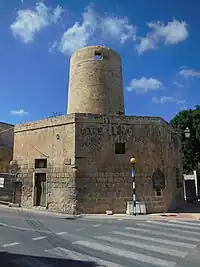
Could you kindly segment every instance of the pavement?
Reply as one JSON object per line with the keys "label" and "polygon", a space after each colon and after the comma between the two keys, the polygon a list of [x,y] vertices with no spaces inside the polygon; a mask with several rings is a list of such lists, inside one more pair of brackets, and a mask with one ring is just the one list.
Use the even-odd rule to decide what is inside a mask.
{"label": "pavement", "polygon": [[200,221],[196,220],[178,220],[167,217],[151,216],[101,216],[67,216],[63,214],[55,214],[19,209],[12,209],[5,207],[0,207],[0,251],[1,267],[61,267],[93,266],[116,267],[151,267],[155,266],[168,267],[200,267]]}

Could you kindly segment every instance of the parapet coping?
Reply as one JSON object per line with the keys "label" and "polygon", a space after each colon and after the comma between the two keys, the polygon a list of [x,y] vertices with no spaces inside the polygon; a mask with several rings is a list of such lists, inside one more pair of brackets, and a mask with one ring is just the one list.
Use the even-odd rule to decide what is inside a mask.
{"label": "parapet coping", "polygon": [[60,126],[69,124],[80,123],[98,123],[103,124],[107,123],[124,125],[139,124],[137,125],[146,124],[153,124],[151,123],[162,125],[171,129],[174,133],[178,133],[176,129],[175,129],[166,121],[162,118],[161,117],[141,116],[137,116],[115,115],[93,114],[83,113],[74,113],[66,115],[63,116],[53,117],[42,120],[32,122],[28,122],[23,124],[19,124],[15,125],[14,129],[14,133],[24,132],[29,131]]}

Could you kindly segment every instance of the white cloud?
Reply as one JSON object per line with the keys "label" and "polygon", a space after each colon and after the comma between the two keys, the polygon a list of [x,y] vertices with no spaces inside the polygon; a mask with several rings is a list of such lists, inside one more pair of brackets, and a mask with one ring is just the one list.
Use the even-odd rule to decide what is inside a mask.
{"label": "white cloud", "polygon": [[53,11],[51,17],[51,19],[52,23],[56,24],[60,19],[62,15],[63,11],[62,7],[61,6],[57,6]]}
{"label": "white cloud", "polygon": [[156,90],[160,89],[162,86],[162,82],[157,79],[151,77],[151,78],[142,77],[139,79],[135,79],[131,80],[127,88],[128,91],[134,91],[138,93],[145,93],[149,91]]}
{"label": "white cloud", "polygon": [[129,25],[128,18],[117,18],[107,17],[101,19],[101,25],[100,25],[102,32],[104,38],[109,39],[114,39],[118,40],[123,44],[129,39],[136,40],[136,27],[130,24]]}
{"label": "white cloud", "polygon": [[152,102],[159,104],[172,103],[174,103],[178,105],[183,104],[185,104],[185,100],[179,100],[175,98],[172,96],[164,96],[158,97],[154,96],[152,99]]}
{"label": "white cloud", "polygon": [[29,112],[24,111],[24,109],[20,109],[18,110],[11,110],[10,112],[12,115],[23,116],[29,115]]}
{"label": "white cloud", "polygon": [[173,84],[177,87],[182,88],[184,86],[182,84],[176,81],[174,81]]}
{"label": "white cloud", "polygon": [[15,21],[10,25],[11,30],[14,36],[18,36],[24,43],[30,43],[34,38],[36,34],[37,33],[41,31],[53,23],[57,23],[62,13],[62,8],[58,6],[54,9],[48,8],[44,3],[40,2],[41,3],[37,3],[34,9],[22,9],[17,12],[17,17]]}
{"label": "white cloud", "polygon": [[177,75],[182,76],[183,76],[188,79],[191,78],[196,78],[200,77],[200,71],[198,70],[199,71],[192,69],[181,69],[177,74]]}
{"label": "white cloud", "polygon": [[73,26],[72,27],[67,29],[68,30],[64,32],[60,42],[59,47],[60,51],[65,54],[73,52],[81,47],[86,46],[96,27],[97,22],[96,20],[96,16],[92,8],[88,7],[88,9],[82,14],[83,20],[82,24],[78,23],[80,22],[75,22]]}
{"label": "white cloud", "polygon": [[59,49],[62,53],[66,54],[70,54],[76,50],[89,44],[92,38],[95,38],[95,33],[97,33],[99,39],[106,40],[110,39],[115,40],[119,40],[122,45],[129,39],[136,40],[136,27],[130,24],[129,23],[127,18],[119,18],[106,16],[102,17],[95,12],[93,8],[89,5],[82,15],[82,23],[76,21],[73,26],[67,29],[63,34],[59,45]]}
{"label": "white cloud", "polygon": [[143,53],[145,51],[152,49],[158,48],[158,44],[164,43],[164,45],[173,45],[178,43],[187,39],[189,34],[188,31],[188,26],[186,22],[184,21],[179,21],[174,19],[173,21],[167,23],[166,25],[158,21],[159,22],[151,22],[147,24],[151,31],[147,33],[146,37],[139,37],[138,39],[140,40],[139,44],[136,45],[136,48],[139,54]]}

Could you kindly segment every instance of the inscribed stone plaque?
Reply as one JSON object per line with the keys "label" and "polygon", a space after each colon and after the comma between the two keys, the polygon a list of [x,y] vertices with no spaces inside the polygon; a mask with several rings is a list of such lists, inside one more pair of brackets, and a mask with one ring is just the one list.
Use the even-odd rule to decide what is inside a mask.
{"label": "inscribed stone plaque", "polygon": [[152,177],[153,188],[156,190],[161,190],[165,188],[165,177],[163,172],[158,168],[157,169],[153,174]]}
{"label": "inscribed stone plaque", "polygon": [[4,188],[4,178],[1,178],[0,176],[0,188]]}

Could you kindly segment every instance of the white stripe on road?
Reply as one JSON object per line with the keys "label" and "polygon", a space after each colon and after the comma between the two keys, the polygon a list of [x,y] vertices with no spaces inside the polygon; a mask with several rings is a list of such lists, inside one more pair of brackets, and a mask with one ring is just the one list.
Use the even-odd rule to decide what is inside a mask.
{"label": "white stripe on road", "polygon": [[200,228],[200,223],[197,223],[185,221],[171,220],[166,220],[169,222],[180,224],[182,224],[192,226],[199,226],[199,230]]}
{"label": "white stripe on road", "polygon": [[95,262],[99,265],[107,267],[124,267],[120,264],[121,265],[112,262],[110,261],[101,260],[101,259],[84,254],[69,250],[64,248],[58,247],[52,249],[46,250],[44,251],[52,255],[59,256],[65,258],[74,260],[79,261],[88,261]]}
{"label": "white stripe on road", "polygon": [[97,224],[93,225],[93,227],[98,227],[102,225],[100,224]]}
{"label": "white stripe on road", "polygon": [[187,230],[187,228],[195,230],[200,230],[200,228],[198,227],[194,227],[187,225],[189,226],[173,223],[162,222],[164,221],[161,222],[157,221],[146,221],[147,223],[159,225],[166,226],[181,228],[186,228]]}
{"label": "white stripe on road", "polygon": [[69,233],[67,232],[60,232],[55,234],[59,235],[64,235]]}
{"label": "white stripe on road", "polygon": [[186,243],[182,242],[178,242],[170,240],[163,239],[159,238],[149,237],[150,236],[145,236],[134,234],[126,233],[118,231],[112,231],[113,234],[129,237],[141,239],[143,240],[155,242],[163,244],[167,244],[181,247],[190,248],[194,248],[198,245]]}
{"label": "white stripe on road", "polygon": [[95,242],[91,242],[82,240],[78,241],[73,242],[73,244],[79,245],[91,249],[114,255],[125,258],[135,260],[141,262],[148,263],[156,266],[165,267],[174,267],[176,264],[176,262],[169,261],[157,258],[157,257],[148,256],[144,254],[139,253],[135,253],[131,251],[120,249],[110,246],[104,245],[106,244],[101,245],[101,244]]}
{"label": "white stripe on road", "polygon": [[15,242],[11,243],[10,243],[2,245],[2,247],[6,248],[7,247],[16,246],[14,245],[19,245],[21,243]]}
{"label": "white stripe on road", "polygon": [[144,244],[143,244],[139,242],[132,241],[119,239],[117,238],[108,237],[104,236],[96,236],[93,238],[110,242],[114,242],[115,243],[120,244],[137,247],[140,248],[163,254],[167,254],[169,255],[178,257],[183,258],[189,253],[181,251],[180,251],[172,249],[169,249],[165,247],[160,247],[152,245]]}
{"label": "white stripe on road", "polygon": [[[180,232],[182,234],[189,234],[191,235],[200,236],[200,233],[198,233],[194,231],[185,230],[176,228],[174,230],[173,227],[169,227],[171,228],[165,228],[165,232],[166,230],[172,232],[172,231],[175,232]],[[159,225],[148,224],[148,225],[144,223],[139,223],[135,224],[138,226],[142,226],[146,228],[148,228],[146,227],[156,229],[163,230],[163,226]]]}
{"label": "white stripe on road", "polygon": [[42,236],[33,238],[31,239],[35,241],[45,239],[48,237],[46,236]]}
{"label": "white stripe on road", "polygon": [[[200,242],[200,239],[198,238],[193,237],[189,237],[181,235],[168,233],[161,231],[154,230],[141,228],[137,227],[137,228],[130,227],[126,227],[124,228],[131,231],[147,233],[160,236],[172,237],[174,238],[187,240],[189,241]],[[146,225],[145,224],[139,225],[142,226],[146,227]]]}

